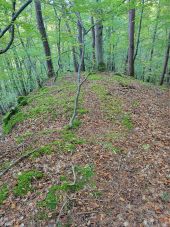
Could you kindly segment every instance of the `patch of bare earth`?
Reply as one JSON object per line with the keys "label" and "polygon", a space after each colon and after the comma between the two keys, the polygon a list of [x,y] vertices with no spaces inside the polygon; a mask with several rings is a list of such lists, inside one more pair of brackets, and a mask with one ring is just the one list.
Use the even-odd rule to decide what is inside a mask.
{"label": "patch of bare earth", "polygon": [[[99,81],[88,81],[83,85],[84,97],[84,106],[89,112],[81,117],[82,124],[78,130],[77,135],[86,139],[87,143],[77,146],[76,152],[72,153],[66,153],[57,151],[49,155],[45,155],[35,159],[26,159],[13,168],[5,175],[1,179],[0,183],[5,182],[9,184],[11,189],[16,183],[16,174],[24,170],[37,169],[45,173],[45,177],[33,184],[36,189],[35,191],[22,198],[16,198],[11,192],[8,198],[0,208],[0,226],[55,226],[58,216],[62,224],[70,223],[70,226],[134,226],[146,227],[159,226],[170,226],[170,198],[165,197],[165,195],[170,195],[170,174],[169,170],[170,162],[169,149],[170,145],[169,122],[169,92],[152,87],[148,87],[135,82],[128,87],[124,87],[107,76],[106,79]],[[68,195],[69,205],[68,204],[62,209],[63,202],[56,208],[55,212],[49,213],[49,221],[45,220],[41,221],[37,220],[37,202],[45,198],[49,187],[52,185],[60,183],[60,176],[68,172],[72,178],[71,165],[84,165],[91,164],[94,168],[93,187],[88,185],[82,190]],[[131,113],[134,128],[121,135],[123,128],[118,122],[114,122],[105,117],[104,108],[99,97],[90,89],[93,83],[100,84],[104,84],[111,97],[122,99],[124,112]],[[111,140],[114,146],[121,148],[121,152],[115,153],[110,151],[103,146],[104,139],[103,135],[112,135],[113,132],[120,133],[120,137],[114,141]],[[16,154],[18,149],[13,141],[14,131],[12,135],[7,137],[5,142],[1,141],[2,147],[7,153],[14,149],[14,154]],[[28,143],[43,144],[43,141],[49,142],[57,138],[57,133],[54,132],[49,139],[47,135],[31,138],[29,138]],[[61,122],[59,118],[57,121],[50,123],[51,127],[54,123]],[[35,121],[35,131],[39,127]]]}

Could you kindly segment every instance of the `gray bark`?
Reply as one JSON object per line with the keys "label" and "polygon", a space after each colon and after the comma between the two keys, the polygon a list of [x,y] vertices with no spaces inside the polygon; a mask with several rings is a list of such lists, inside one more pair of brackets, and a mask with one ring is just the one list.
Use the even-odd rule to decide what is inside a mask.
{"label": "gray bark", "polygon": [[54,77],[55,75],[52,61],[51,52],[46,31],[44,24],[43,18],[42,15],[41,3],[40,0],[34,0],[35,5],[36,15],[37,23],[39,31],[40,32],[43,45],[46,58],[46,62],[48,71],[48,77]]}
{"label": "gray bark", "polygon": [[170,33],[169,31],[168,43],[165,55],[165,61],[164,62],[163,71],[161,75],[160,85],[163,85],[164,79],[166,72],[168,64],[170,49]]}
{"label": "gray bark", "polygon": [[98,20],[96,21],[95,32],[95,43],[96,55],[96,59],[98,70],[104,70],[104,65],[103,50],[103,27],[102,20]]}
{"label": "gray bark", "polygon": [[82,33],[84,33],[82,25],[80,20],[78,19],[77,25],[78,31],[78,39],[80,47],[79,46],[80,54],[80,58],[83,56],[81,67],[81,71],[85,71],[85,68],[84,55],[82,54],[83,50],[83,38],[84,34]]}
{"label": "gray bark", "polygon": [[93,64],[95,65],[96,60],[95,49],[95,26],[94,19],[92,16],[91,19],[92,31],[91,29],[92,33],[92,54]]}
{"label": "gray bark", "polygon": [[135,25],[135,10],[134,8],[129,10],[129,42],[128,57],[128,75],[130,76],[134,76],[134,41]]}

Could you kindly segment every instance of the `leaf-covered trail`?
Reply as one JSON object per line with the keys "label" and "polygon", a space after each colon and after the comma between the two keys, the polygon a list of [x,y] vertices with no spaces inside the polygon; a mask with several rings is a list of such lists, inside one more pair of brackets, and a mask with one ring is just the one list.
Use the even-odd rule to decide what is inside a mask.
{"label": "leaf-covered trail", "polygon": [[[70,223],[70,226],[170,226],[170,194],[169,187],[170,183],[169,162],[169,149],[170,145],[169,126],[169,93],[161,90],[156,87],[147,86],[136,81],[131,81],[124,83],[121,78],[117,77],[116,79],[109,75],[101,75],[99,76],[90,78],[84,85],[83,90],[83,106],[89,112],[79,116],[82,123],[76,132],[77,136],[86,140],[86,142],[77,146],[76,151],[72,153],[64,152],[56,152],[49,155],[44,155],[34,159],[27,159],[15,167],[1,179],[0,183],[7,182],[11,187],[16,185],[16,174],[24,170],[35,168],[45,173],[45,178],[34,182],[35,191],[29,193],[25,196],[21,198],[16,197],[10,192],[9,196],[0,208],[0,226],[18,226],[22,224],[36,226],[46,226],[55,222],[61,210],[64,200],[65,194],[61,195],[62,199],[55,211],[46,213],[49,220],[40,220],[40,212],[43,211],[45,216],[46,210],[39,210],[37,207],[37,202],[45,198],[48,189],[51,185],[60,183],[60,177],[65,174],[69,176],[70,180],[74,178],[71,169],[72,165],[82,165],[89,164],[94,167],[94,175],[92,185],[87,185],[84,189],[68,195],[70,200],[68,206],[64,207],[60,219],[62,224]],[[58,127],[62,128],[67,121],[67,119],[62,118],[55,121],[50,120],[48,126],[35,120],[30,120],[29,124],[23,123],[21,128],[30,128],[34,126],[32,130],[38,131],[51,128],[57,130],[47,134],[35,134],[24,140],[24,146],[30,145],[34,140],[33,146],[40,144],[46,144],[58,138]],[[17,131],[14,129],[12,134],[6,138],[9,148],[5,150],[13,160],[14,155],[10,153],[10,146],[15,147],[14,135]],[[2,143],[5,148],[7,143],[3,141]]]}

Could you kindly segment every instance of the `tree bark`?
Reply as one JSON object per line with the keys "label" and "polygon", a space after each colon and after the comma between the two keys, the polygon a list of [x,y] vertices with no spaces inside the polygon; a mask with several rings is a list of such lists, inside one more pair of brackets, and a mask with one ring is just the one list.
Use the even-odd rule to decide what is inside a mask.
{"label": "tree bark", "polygon": [[154,49],[156,38],[157,31],[159,18],[160,12],[160,6],[159,6],[156,19],[156,22],[153,35],[152,44],[150,55],[150,59],[149,60],[150,64],[149,71],[151,71],[151,66],[154,50]]}
{"label": "tree bark", "polygon": [[161,73],[160,85],[163,85],[165,75],[167,68],[169,58],[170,48],[170,33],[169,31],[168,43],[165,55],[165,59],[163,69],[162,75]]}
{"label": "tree bark", "polygon": [[91,28],[92,34],[92,54],[93,64],[94,66],[96,62],[95,47],[95,25],[93,15],[91,18],[91,22],[92,30]]}
{"label": "tree bark", "polygon": [[[83,50],[83,46],[82,48],[83,44],[83,34],[84,36],[83,32],[84,34],[83,28],[81,24],[81,21],[78,19],[77,25],[78,29],[78,39],[80,47],[79,46],[80,54],[80,58],[81,58]],[[85,68],[84,55],[83,56],[81,67],[81,71],[85,71]]]}
{"label": "tree bark", "polygon": [[[72,53],[73,59],[74,71],[77,72],[78,72],[78,64],[76,54],[76,50],[74,46],[72,46]],[[71,36],[71,29],[69,23],[66,21],[65,23],[68,31],[70,34]]]}
{"label": "tree bark", "polygon": [[141,12],[139,25],[138,34],[136,46],[136,49],[134,57],[134,62],[137,56],[140,42],[140,38],[142,25],[143,16],[144,6],[145,0],[142,0],[142,7]]}
{"label": "tree bark", "polygon": [[128,57],[128,75],[130,76],[134,76],[134,41],[135,25],[135,10],[134,8],[129,10],[129,42]]}
{"label": "tree bark", "polygon": [[97,66],[99,71],[103,71],[105,67],[103,55],[103,27],[102,20],[97,20],[95,28],[95,44],[96,54],[96,58]]}
{"label": "tree bark", "polygon": [[46,31],[44,24],[42,13],[41,4],[40,0],[34,0],[35,5],[36,15],[37,23],[39,32],[40,32],[43,45],[46,58],[46,61],[48,73],[48,77],[53,77],[55,76],[54,69],[52,61],[51,52]]}

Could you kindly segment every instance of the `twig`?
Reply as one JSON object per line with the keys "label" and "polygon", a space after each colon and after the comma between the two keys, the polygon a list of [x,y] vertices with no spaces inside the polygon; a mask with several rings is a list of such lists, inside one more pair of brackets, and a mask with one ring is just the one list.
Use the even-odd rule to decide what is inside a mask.
{"label": "twig", "polygon": [[99,211],[91,211],[87,212],[80,212],[76,214],[78,215],[91,214],[94,213],[99,213]]}
{"label": "twig", "polygon": [[76,179],[75,168],[72,164],[72,170],[74,179],[73,184],[74,186],[76,182]]}
{"label": "twig", "polygon": [[59,214],[57,218],[56,223],[57,225],[59,222],[59,220],[62,214],[62,212],[64,208],[68,201],[66,197],[61,208]]}
{"label": "twig", "polygon": [[5,174],[13,167],[17,164],[25,159],[35,152],[38,152],[38,149],[36,149],[34,150],[29,152],[17,159],[12,162],[6,169],[1,172],[0,173],[0,177],[1,177]]}

